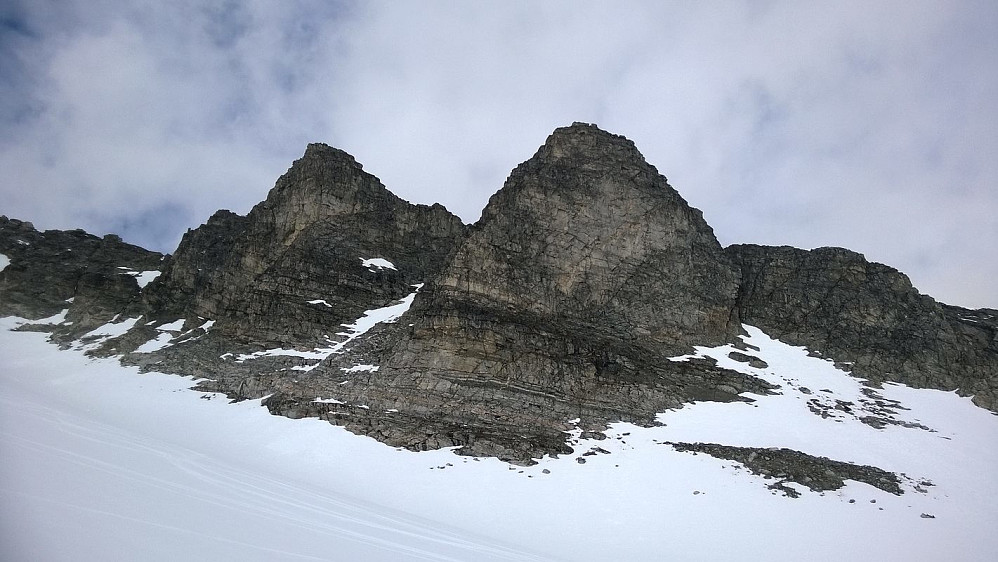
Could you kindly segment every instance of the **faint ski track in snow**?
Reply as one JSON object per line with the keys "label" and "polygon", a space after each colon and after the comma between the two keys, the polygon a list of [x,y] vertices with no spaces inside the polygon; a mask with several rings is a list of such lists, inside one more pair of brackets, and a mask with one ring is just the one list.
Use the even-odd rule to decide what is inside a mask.
{"label": "faint ski track in snow", "polygon": [[[35,467],[55,467],[57,473],[87,482],[76,499],[60,486],[12,486],[12,463],[5,461],[0,482],[0,495],[6,496],[5,505],[29,504],[55,517],[75,519],[68,511],[76,511],[88,519],[127,521],[151,530],[162,540],[221,543],[247,551],[258,552],[260,560],[354,558],[394,560],[539,559],[526,552],[468,538],[468,534],[372,503],[300,484],[265,471],[243,469],[213,456],[45,404],[29,378],[5,376],[0,402],[0,444],[5,459],[33,459]],[[192,513],[194,522],[211,513],[210,519],[240,519],[255,528],[253,533],[220,533],[217,529],[201,530],[207,522],[176,524]],[[273,529],[288,529],[318,553],[273,546]],[[183,505],[182,513],[158,513],[156,506]],[[105,360],[85,362],[101,370],[114,364]],[[113,500],[113,493],[132,492],[123,502]],[[0,540],[0,552],[10,552],[10,542]],[[134,506],[148,503],[154,506],[148,510]],[[198,393],[182,391],[195,401]],[[101,490],[93,499],[88,490]],[[0,520],[11,521],[6,510]],[[69,384],[56,378],[51,384]],[[112,500],[102,498],[110,492]],[[75,489],[77,482],[66,483]]]}
{"label": "faint ski track in snow", "polygon": [[[104,475],[108,491],[131,486],[160,497],[188,504],[190,510],[214,513],[250,514],[261,528],[279,525],[295,529],[314,543],[323,543],[342,550],[344,539],[363,546],[368,556],[378,551],[413,560],[462,560],[469,556],[508,559],[532,559],[530,554],[466,539],[460,535],[377,505],[296,485],[262,472],[250,472],[189,449],[153,440],[120,427],[98,422],[33,401],[15,392],[0,396],[4,418],[30,421],[43,426],[45,436],[54,435],[71,447],[62,447],[10,431],[6,422],[0,431],[4,454],[35,458],[75,474]],[[329,556],[296,553],[245,540],[239,540],[142,516],[129,515],[38,492],[31,494],[0,483],[0,491],[8,500],[53,505],[53,514],[67,508],[93,515],[128,521],[209,541],[237,545],[284,559],[329,560]],[[160,471],[139,470],[124,464],[135,458],[151,457]],[[465,552],[464,556],[447,555],[452,550]],[[100,457],[85,452],[99,450]]]}
{"label": "faint ski track in snow", "polygon": [[[936,559],[991,560],[998,547],[995,475],[998,471],[998,418],[951,393],[887,385],[880,393],[911,408],[899,414],[935,429],[938,433],[893,426],[878,431],[851,418],[825,420],[811,413],[799,388],[823,380],[839,399],[854,397],[859,383],[824,361],[748,328],[749,338],[770,367],[759,370],[727,358],[728,348],[698,349],[726,366],[780,383],[782,395],[756,396],[755,404],[701,402],[659,415],[664,428],[612,424],[605,440],[583,439],[572,431],[574,453],[515,468],[493,459],[471,460],[443,450],[418,453],[399,451],[316,419],[292,420],[269,415],[255,400],[227,405],[223,397],[190,391],[191,378],[138,373],[111,360],[89,360],[78,351],[58,351],[37,333],[10,333],[17,320],[0,319],[0,532],[0,557],[5,559],[278,560],[343,559],[528,560],[541,558],[642,560],[681,559],[748,560]],[[663,442],[698,440],[735,445],[782,446],[930,478],[936,485],[927,492],[895,496],[855,481],[822,496],[806,490],[798,500],[772,495],[765,480],[729,461],[677,452]],[[584,465],[575,459],[592,450]]]}

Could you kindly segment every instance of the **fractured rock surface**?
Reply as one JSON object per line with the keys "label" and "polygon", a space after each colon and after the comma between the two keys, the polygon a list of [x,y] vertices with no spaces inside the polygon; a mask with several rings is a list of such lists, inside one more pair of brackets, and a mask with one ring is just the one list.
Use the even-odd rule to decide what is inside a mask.
{"label": "fractured rock surface", "polygon": [[[187,233],[160,282],[150,290],[149,302],[157,315],[194,315],[218,320],[216,331],[231,339],[263,345],[296,345],[319,340],[334,328],[359,316],[365,310],[384,305],[411,292],[411,287],[439,269],[467,228],[442,206],[413,205],[396,197],[345,152],[314,143],[278,182],[265,201],[255,206],[245,218],[221,210],[200,228]],[[366,266],[364,260],[381,258],[389,267]]]}
{"label": "fractured rock surface", "polygon": [[164,256],[124,242],[114,234],[101,238],[80,230],[62,231],[57,230],[37,231],[31,223],[0,215],[0,254],[6,255],[10,262],[0,273],[0,316],[13,315],[33,319],[48,317],[68,308],[67,323],[58,330],[68,337],[77,337],[88,329],[107,322],[117,314],[140,309],[140,273],[150,271],[158,271]]}
{"label": "fractured rock surface", "polygon": [[513,455],[530,444],[514,437],[525,426],[549,436],[544,441],[563,441],[564,420],[578,417],[596,430],[612,419],[651,423],[655,413],[691,400],[735,400],[739,391],[768,389],[767,383],[703,364],[690,368],[666,361],[669,355],[688,351],[693,343],[719,343],[735,337],[740,326],[734,310],[738,275],[698,210],[692,209],[628,140],[589,125],[579,124],[556,130],[532,158],[515,169],[437,279],[417,295],[410,321],[379,359],[381,369],[354,380],[341,390],[355,393],[355,401],[377,399],[377,406],[430,416],[451,435],[451,445],[466,445],[470,451]]}
{"label": "fractured rock surface", "polygon": [[838,248],[821,248],[809,251],[788,247],[733,245],[725,250],[743,271],[737,306],[743,322],[759,327],[775,338],[821,352],[825,356],[845,365],[856,375],[874,382],[895,381],[913,386],[950,390],[959,389],[965,395],[974,395],[976,404],[994,410],[998,409],[998,311],[984,309],[973,311],[938,303],[929,296],[919,294],[905,275],[885,265],[868,262],[861,254]]}

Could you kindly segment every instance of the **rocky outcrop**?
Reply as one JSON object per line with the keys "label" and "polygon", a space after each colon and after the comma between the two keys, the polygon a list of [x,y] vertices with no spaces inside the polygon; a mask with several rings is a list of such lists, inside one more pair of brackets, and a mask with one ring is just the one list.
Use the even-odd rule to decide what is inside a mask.
{"label": "rocky outcrop", "polygon": [[[360,373],[343,382],[340,370],[351,367],[333,359],[321,370],[337,380],[336,394],[350,403],[364,403],[372,411],[392,411],[391,417],[349,412],[348,428],[381,436],[389,432],[395,442],[412,447],[462,445],[470,452],[520,460],[559,449],[538,444],[564,443],[567,419],[580,418],[583,427],[597,432],[616,419],[653,424],[655,413],[692,400],[736,400],[744,390],[766,391],[767,383],[705,364],[690,366],[669,362],[667,357],[690,351],[693,344],[721,343],[735,337],[740,327],[734,308],[739,276],[698,211],[690,207],[629,141],[591,125],[578,124],[555,131],[531,159],[517,167],[439,276],[418,294],[406,325],[366,359],[380,366],[377,371]],[[299,410],[302,406],[286,396],[270,402],[275,411]],[[407,415],[424,420],[409,432],[399,432],[399,419]]]}
{"label": "rocky outcrop", "polygon": [[247,222],[246,218],[226,210],[219,210],[202,226],[186,232],[175,253],[164,261],[163,273],[143,296],[150,310],[165,318],[176,318],[194,316],[209,312],[210,307],[204,304],[212,295],[224,292],[222,273],[238,241],[243,237]]}
{"label": "rocky outcrop", "polygon": [[809,251],[788,247],[734,245],[725,250],[743,272],[737,304],[742,321],[755,326],[784,341],[816,350],[871,382],[895,381],[916,387],[958,390],[965,395],[972,395],[978,405],[998,411],[998,312],[985,310],[974,311],[941,304],[917,291],[906,276],[891,267],[867,261],[861,254],[838,248],[821,248]]}
{"label": "rocky outcrop", "polygon": [[501,190],[492,197],[474,231],[447,266],[433,293],[439,308],[472,307],[495,317],[511,311],[531,317],[530,323],[571,325],[572,331],[609,336],[662,352],[684,352],[692,345],[725,342],[738,332],[738,320],[731,315],[738,284],[738,273],[727,258],[699,211],[690,207],[655,168],[646,162],[630,140],[580,123],[556,130],[532,158],[515,169]]}
{"label": "rocky outcrop", "polygon": [[[841,489],[847,480],[861,482],[896,495],[903,495],[902,479],[899,475],[873,466],[856,464],[833,460],[826,457],[817,457],[789,449],[778,448],[737,447],[710,443],[665,443],[679,452],[702,453],[718,458],[736,461],[753,473],[776,481],[766,487],[790,497],[800,497],[800,492],[787,484],[792,482],[818,492]],[[915,489],[924,492],[923,486],[932,486],[931,482],[923,480],[915,483]]]}
{"label": "rocky outcrop", "polygon": [[[116,234],[100,238],[80,230],[62,231],[55,230],[37,231],[31,223],[0,216],[0,253],[8,257],[10,263],[0,271],[0,316],[12,315],[33,319],[48,317],[67,309],[66,324],[59,327],[58,334],[64,339],[70,339],[106,322],[116,315],[139,307],[140,285],[159,270],[164,255],[123,242]],[[142,277],[141,272],[151,272]]]}

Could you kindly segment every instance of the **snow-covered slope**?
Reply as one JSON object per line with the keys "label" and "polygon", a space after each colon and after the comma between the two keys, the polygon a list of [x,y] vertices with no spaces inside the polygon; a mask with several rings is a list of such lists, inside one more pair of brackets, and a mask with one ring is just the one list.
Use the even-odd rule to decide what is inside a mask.
{"label": "snow-covered slope", "polygon": [[[543,459],[532,467],[513,466],[495,460],[460,457],[446,450],[418,453],[398,450],[315,419],[292,420],[271,415],[254,400],[231,405],[221,396],[190,391],[193,380],[123,367],[114,359],[89,360],[81,349],[60,351],[38,333],[8,331],[19,322],[9,318],[0,320],[0,556],[5,560],[422,560],[651,560],[674,559],[767,560],[991,560],[998,549],[998,482],[998,417],[951,393],[889,385],[873,394],[834,365],[746,326],[745,346],[768,365],[732,360],[732,346],[697,350],[728,368],[754,374],[781,386],[781,393],[742,403],[699,403],[659,415],[662,427],[613,426],[603,441],[572,438],[575,454]],[[766,487],[775,481],[749,472],[739,462],[679,451],[668,443],[706,442],[732,446],[783,447],[904,474],[900,496],[853,480],[838,490],[819,493],[790,482],[797,499]]]}

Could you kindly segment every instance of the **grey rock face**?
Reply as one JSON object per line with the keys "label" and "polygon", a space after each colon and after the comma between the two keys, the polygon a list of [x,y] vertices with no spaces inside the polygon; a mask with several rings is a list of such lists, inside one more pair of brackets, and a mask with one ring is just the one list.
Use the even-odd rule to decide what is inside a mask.
{"label": "grey rock face", "polygon": [[204,302],[224,291],[221,275],[235,245],[242,237],[246,229],[246,218],[226,210],[219,210],[206,223],[184,235],[175,253],[165,260],[162,275],[146,291],[144,298],[150,309],[167,318],[178,318],[207,313],[211,307]]}
{"label": "grey rock face", "polygon": [[160,269],[163,255],[123,242],[118,236],[110,235],[100,238],[80,230],[64,231],[50,230],[39,233],[31,223],[0,216],[0,253],[10,258],[10,264],[0,272],[0,316],[14,315],[32,319],[47,317],[69,308],[66,319],[73,323],[59,328],[60,336],[70,339],[106,322],[119,313],[139,307],[140,288],[135,276],[139,272]]}
{"label": "grey rock face", "polygon": [[[397,436],[399,443],[418,448],[435,443],[466,446],[466,450],[520,460],[540,452],[559,452],[549,444],[563,443],[567,420],[580,417],[585,427],[601,431],[611,419],[653,424],[655,413],[691,400],[732,400],[750,388],[764,393],[767,383],[704,364],[689,366],[669,362],[667,357],[690,351],[692,344],[720,343],[734,338],[740,326],[734,310],[739,276],[699,213],[688,206],[628,140],[589,125],[577,124],[555,131],[534,157],[517,167],[435,281],[419,292],[406,326],[386,341],[386,350],[373,354],[380,370],[354,378],[336,390],[376,410],[395,410],[392,421],[409,414],[427,420],[418,430]],[[348,426],[375,435],[398,423],[351,412]],[[285,399],[271,403],[276,410],[301,408]],[[345,368],[332,361],[326,369]]]}
{"label": "grey rock face", "polygon": [[838,248],[823,248],[807,251],[794,248],[737,245],[726,248],[727,253],[741,268],[743,278],[738,299],[739,314],[744,322],[759,327],[774,337],[821,352],[825,356],[846,365],[854,374],[874,382],[895,381],[913,386],[951,390],[974,396],[975,403],[992,410],[998,409],[998,312],[986,310],[973,311],[941,304],[916,290],[905,275],[885,265],[868,262],[861,254]]}
{"label": "grey rock face", "polygon": [[[217,320],[217,333],[238,342],[264,346],[308,346],[336,333],[342,323],[355,319],[365,310],[383,306],[411,292],[411,285],[420,283],[437,270],[466,232],[463,223],[441,206],[413,205],[396,197],[345,152],[315,143],[279,180],[266,199],[243,218],[222,210],[204,225],[186,235],[159,282],[150,288],[147,300],[154,314],[161,316],[197,316]],[[364,258],[383,258],[394,264],[394,268],[364,267]]]}
{"label": "grey rock face", "polygon": [[462,245],[436,285],[436,298],[499,312],[514,310],[561,324],[568,323],[589,334],[600,333],[666,352],[685,352],[692,343],[718,343],[730,339],[738,330],[737,318],[731,315],[738,284],[738,273],[727,258],[700,212],[687,204],[654,167],[646,163],[631,141],[591,125],[578,124],[555,131],[532,159],[515,168],[503,189],[493,196],[470,238]]}

